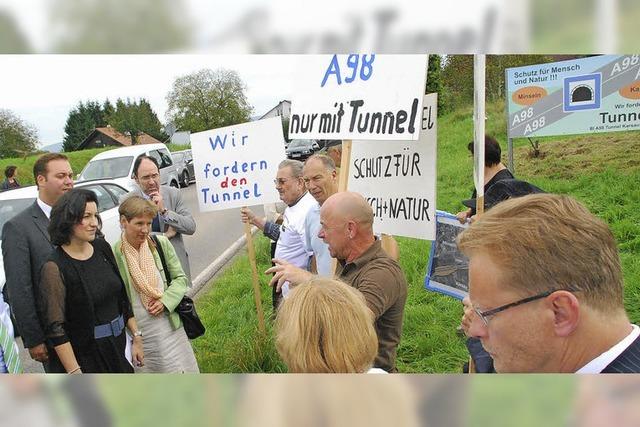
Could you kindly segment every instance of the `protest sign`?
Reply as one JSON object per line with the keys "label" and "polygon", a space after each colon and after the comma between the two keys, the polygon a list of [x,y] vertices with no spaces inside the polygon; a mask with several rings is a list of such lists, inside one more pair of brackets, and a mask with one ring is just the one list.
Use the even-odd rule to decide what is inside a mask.
{"label": "protest sign", "polygon": [[403,140],[417,140],[420,132],[420,113],[422,109],[422,95],[426,89],[427,55],[400,55],[352,54],[348,55],[318,55],[301,57],[295,78],[289,132],[289,138]]}
{"label": "protest sign", "polygon": [[456,241],[458,234],[468,227],[468,223],[461,224],[454,215],[446,212],[436,211],[436,240],[432,243],[425,281],[425,289],[438,292],[461,299],[468,295],[468,258],[459,251]]}
{"label": "protest sign", "polygon": [[506,69],[506,75],[508,118],[508,138],[608,132],[636,130],[640,129],[640,55],[604,55],[580,59]]}
{"label": "protest sign", "polygon": [[199,207],[201,212],[212,211],[276,202],[280,199],[273,183],[280,162],[285,159],[284,140],[280,116],[267,119],[196,133],[191,135]]}
{"label": "protest sign", "polygon": [[374,232],[431,240],[435,237],[436,154],[437,132],[436,120],[437,116],[437,94],[424,95],[423,106],[420,116],[420,138],[416,141],[353,141],[349,165],[348,190],[362,194],[371,205],[374,212]]}

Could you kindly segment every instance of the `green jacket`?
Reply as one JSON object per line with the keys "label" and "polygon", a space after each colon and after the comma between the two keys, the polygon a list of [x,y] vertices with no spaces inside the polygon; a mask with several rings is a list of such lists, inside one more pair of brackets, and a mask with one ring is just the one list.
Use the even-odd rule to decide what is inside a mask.
{"label": "green jacket", "polygon": [[[178,329],[182,324],[179,315],[174,311],[186,293],[188,280],[181,266],[180,262],[172,245],[166,237],[162,236],[157,236],[165,258],[171,279],[171,285],[167,288],[166,278],[158,252],[152,246],[152,251],[156,266],[159,270],[164,283],[164,293],[161,300],[167,311],[171,325],[174,329]],[[113,250],[119,270],[126,287],[127,293],[131,301],[133,301],[132,296],[138,297],[131,278],[124,254],[121,249],[121,240],[118,240],[113,246]]]}

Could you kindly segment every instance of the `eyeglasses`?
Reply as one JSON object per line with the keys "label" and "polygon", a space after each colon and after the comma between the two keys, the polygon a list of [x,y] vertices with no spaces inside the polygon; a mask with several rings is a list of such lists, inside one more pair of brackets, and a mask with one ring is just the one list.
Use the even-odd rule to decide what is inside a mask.
{"label": "eyeglasses", "polygon": [[280,185],[284,185],[287,181],[294,179],[295,178],[276,178],[278,179],[274,179],[273,181],[276,186]]}
{"label": "eyeglasses", "polygon": [[154,174],[145,176],[139,178],[140,181],[142,181],[146,182],[152,180],[156,180],[161,176],[157,173]]}
{"label": "eyeglasses", "polygon": [[575,292],[578,290],[570,288],[564,289],[555,289],[544,292],[533,296],[527,297],[517,301],[503,305],[493,309],[482,311],[475,307],[473,308],[476,314],[481,318],[485,325],[485,326],[489,326],[489,318],[494,315],[510,308],[525,304],[534,301],[545,298],[555,292],[563,290],[571,292]]}

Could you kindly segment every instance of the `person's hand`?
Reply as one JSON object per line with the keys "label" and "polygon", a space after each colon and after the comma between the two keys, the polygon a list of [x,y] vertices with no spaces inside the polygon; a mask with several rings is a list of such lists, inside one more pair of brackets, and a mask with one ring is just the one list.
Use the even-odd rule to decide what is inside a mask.
{"label": "person's hand", "polygon": [[291,287],[310,280],[312,279],[314,275],[307,271],[297,267],[283,260],[273,259],[275,266],[272,267],[265,271],[265,274],[275,274],[268,285],[272,286],[276,286],[276,291],[280,291],[282,286],[285,282],[289,282]]}
{"label": "person's hand", "polygon": [[140,367],[144,366],[143,336],[134,336],[133,339],[131,351],[132,359],[133,362],[136,367]]}
{"label": "person's hand", "polygon": [[474,316],[476,315],[474,311],[470,300],[467,295],[462,301],[463,305],[463,309],[464,311],[461,322],[462,329],[465,335],[469,337],[469,330],[472,324]]}
{"label": "person's hand", "polygon": [[243,223],[249,223],[255,226],[255,222],[256,216],[250,209],[246,207],[242,207],[240,211],[241,215],[241,219]]}
{"label": "person's hand", "polygon": [[177,233],[175,229],[171,226],[168,226],[166,232],[165,230],[164,236],[168,238],[169,239],[173,238]]}
{"label": "person's hand", "polygon": [[463,224],[467,222],[471,215],[471,209],[467,209],[469,210],[458,212],[456,215],[457,218],[460,223]]}
{"label": "person's hand", "polygon": [[29,348],[29,353],[32,359],[37,361],[43,363],[48,361],[48,351],[44,343],[43,343],[36,346]]}
{"label": "person's hand", "polygon": [[164,306],[160,299],[154,299],[149,302],[147,309],[147,311],[153,316],[158,316],[158,315],[162,314],[163,310],[164,310]]}
{"label": "person's hand", "polygon": [[159,211],[161,212],[165,209],[162,196],[159,190],[157,190],[150,193],[149,196],[152,202],[157,206]]}

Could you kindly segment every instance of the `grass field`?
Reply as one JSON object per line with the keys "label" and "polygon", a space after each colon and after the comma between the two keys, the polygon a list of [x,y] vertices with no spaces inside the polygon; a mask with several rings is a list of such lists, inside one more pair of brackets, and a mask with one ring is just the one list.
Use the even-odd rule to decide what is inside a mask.
{"label": "grass field", "polygon": [[[640,204],[640,139],[632,132],[552,138],[540,138],[542,158],[530,158],[528,140],[515,140],[515,172],[518,177],[529,181],[549,192],[570,194],[583,202],[610,225],[619,243],[625,279],[625,304],[633,322],[640,322],[640,222],[634,212]],[[202,372],[285,372],[274,348],[270,320],[266,338],[258,335],[247,256],[240,257],[215,283],[210,292],[198,300],[198,309],[208,329],[205,337],[193,341]],[[446,373],[459,372],[467,357],[462,338],[455,333],[461,314],[461,305],[457,300],[424,290],[424,279],[430,242],[398,237],[401,253],[400,262],[409,284],[402,339],[398,351],[398,370],[409,373]],[[469,197],[472,187],[472,161],[466,147],[473,134],[471,107],[453,112],[439,119],[438,130],[437,209],[455,212],[463,208],[459,201]],[[487,105],[487,133],[495,135],[502,144],[506,158],[505,116],[502,103]],[[258,272],[262,272],[269,267],[267,239],[257,236]],[[261,274],[263,304],[266,313],[270,314],[270,290],[267,277]]]}

